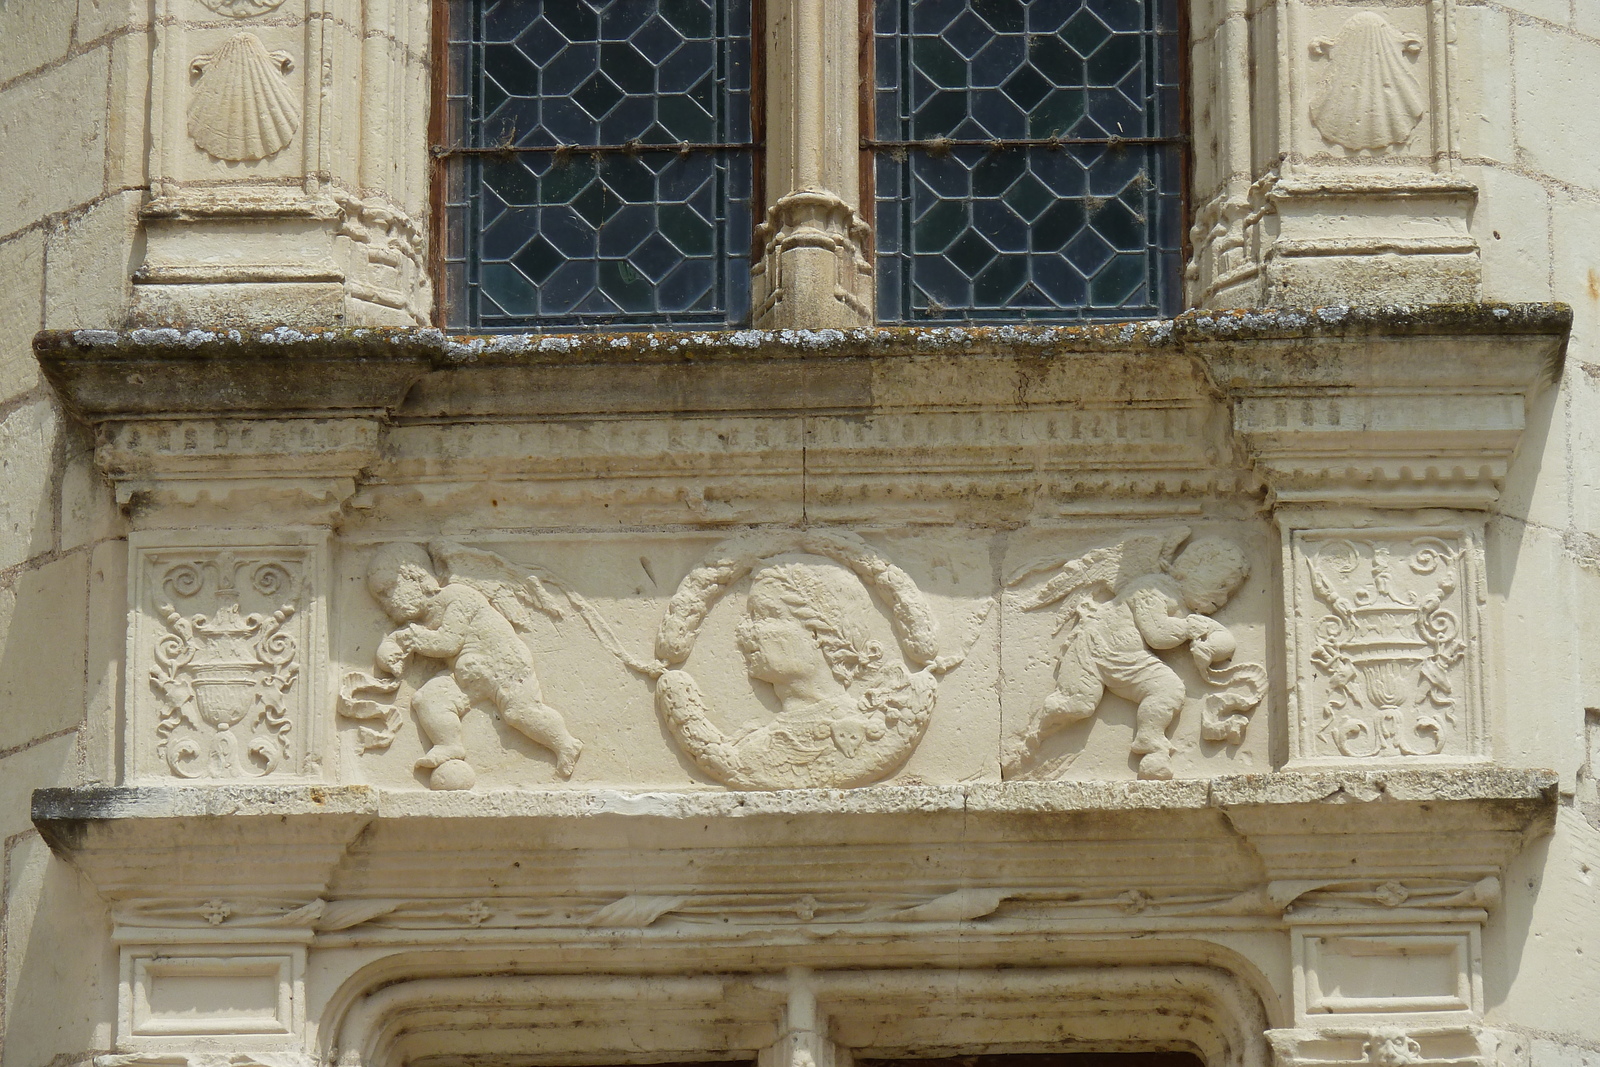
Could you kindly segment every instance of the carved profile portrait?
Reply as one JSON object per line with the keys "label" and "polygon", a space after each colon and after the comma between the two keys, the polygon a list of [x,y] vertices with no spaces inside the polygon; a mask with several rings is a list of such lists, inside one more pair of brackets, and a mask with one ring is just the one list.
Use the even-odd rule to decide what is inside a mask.
{"label": "carved profile portrait", "polygon": [[[937,634],[931,614],[912,580],[854,536],[809,534],[784,542],[758,539],[728,545],[684,579],[662,625],[656,652],[666,668],[656,682],[657,707],[686,753],[709,777],[738,788],[851,787],[882,780],[903,766],[923,736],[933,710],[938,675],[955,663],[936,658]],[[712,603],[734,582],[749,576],[744,612],[732,639],[751,687],[769,692],[777,704],[776,714],[726,734],[717,724],[695,678],[681,666]],[[897,639],[889,645],[873,637],[873,621],[888,613]]]}

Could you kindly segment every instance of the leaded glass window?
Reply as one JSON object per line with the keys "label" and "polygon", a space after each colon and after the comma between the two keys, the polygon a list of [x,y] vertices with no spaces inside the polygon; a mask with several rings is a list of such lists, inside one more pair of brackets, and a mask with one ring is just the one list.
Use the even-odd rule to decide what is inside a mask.
{"label": "leaded glass window", "polygon": [[877,310],[879,320],[1115,319],[1173,313],[1181,296],[1181,203],[1183,146],[1180,134],[1178,0],[874,0],[875,159]]}
{"label": "leaded glass window", "polygon": [[435,149],[445,162],[445,302],[452,325],[482,329],[660,324],[736,324],[748,317],[752,195],[755,154],[752,103],[750,0],[450,0],[445,144]]}

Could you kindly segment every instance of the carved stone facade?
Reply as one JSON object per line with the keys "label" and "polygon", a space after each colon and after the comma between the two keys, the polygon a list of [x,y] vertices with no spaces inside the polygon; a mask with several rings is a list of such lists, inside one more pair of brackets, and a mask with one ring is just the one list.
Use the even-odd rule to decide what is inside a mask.
{"label": "carved stone facade", "polygon": [[[89,0],[1,8],[0,130],[18,143],[0,181],[0,383],[25,380],[0,407],[0,885],[1,1067],[610,1067],[722,1061],[788,1067],[1011,1054],[1192,1052],[1209,1067],[1569,1067],[1596,1055],[1600,830],[1597,536],[1600,190],[1583,184],[1600,128],[1561,123],[1529,55],[1565,71],[1600,65],[1600,22],[1567,0],[1190,0],[1191,310],[1162,322],[921,328],[874,326],[872,210],[862,199],[857,77],[858,9],[817,0],[768,0],[763,24],[768,118],[751,330],[465,336],[434,329],[429,87],[437,5],[418,0]],[[38,143],[28,131],[85,84],[111,89],[96,124]],[[91,169],[112,193],[62,201]]]}

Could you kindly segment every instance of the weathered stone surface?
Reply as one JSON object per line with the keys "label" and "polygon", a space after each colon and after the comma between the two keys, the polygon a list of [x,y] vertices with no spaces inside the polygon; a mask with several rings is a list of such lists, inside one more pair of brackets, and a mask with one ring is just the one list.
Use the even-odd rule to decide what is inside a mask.
{"label": "weathered stone surface", "polygon": [[[79,55],[12,86],[0,94],[0,134],[12,158],[0,179],[0,235],[8,234],[51,214],[87,204],[102,193],[104,186],[104,161],[107,124],[105,91],[110,49],[101,48]],[[43,7],[58,17],[69,5],[48,4]],[[37,5],[9,5],[13,11],[40,11]]]}
{"label": "weathered stone surface", "polygon": [[31,349],[31,339],[42,324],[44,253],[44,234],[36,230],[18,235],[0,244],[0,273],[7,281],[0,291],[0,399],[8,399],[31,390],[40,380],[39,368]]}
{"label": "weathered stone surface", "polygon": [[17,576],[11,588],[0,593],[0,610],[4,610],[4,643],[0,647],[0,706],[6,709],[0,719],[0,752],[72,729],[83,719],[85,636],[83,622],[87,609],[87,553],[76,552]]}

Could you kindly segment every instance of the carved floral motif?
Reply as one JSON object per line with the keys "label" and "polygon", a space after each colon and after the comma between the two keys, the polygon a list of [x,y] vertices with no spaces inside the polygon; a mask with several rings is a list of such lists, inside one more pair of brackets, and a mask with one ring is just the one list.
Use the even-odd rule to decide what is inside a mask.
{"label": "carved floral motif", "polygon": [[1305,556],[1310,588],[1331,612],[1315,622],[1310,661],[1325,680],[1327,690],[1316,735],[1321,753],[1361,758],[1435,755],[1447,752],[1458,732],[1459,691],[1467,645],[1458,603],[1464,564],[1462,548],[1439,537],[1421,536],[1407,541],[1343,538],[1326,541]]}
{"label": "carved floral motif", "polygon": [[287,146],[300,125],[300,109],[285,77],[294,64],[288,53],[280,51],[268,52],[261,40],[251,33],[238,33],[215,54],[196,56],[190,70],[199,77],[188,112],[188,131],[197,146],[214,157],[229,161],[251,161],[267,158]]}
{"label": "carved floral motif", "polygon": [[[156,606],[167,630],[156,639],[149,679],[161,702],[157,750],[172,774],[185,778],[263,776],[279,770],[291,754],[293,728],[287,699],[300,673],[298,642],[284,626],[295,613],[301,585],[296,564],[221,551],[209,557],[168,564],[153,584]],[[173,605],[209,593],[217,607],[213,612],[186,615]],[[239,606],[242,590],[280,606],[271,611],[244,613]]]}
{"label": "carved floral motif", "polygon": [[1064,633],[1057,660],[1055,689],[1025,727],[1008,742],[1002,769],[1009,779],[1031,773],[1043,738],[1060,727],[1092,717],[1108,690],[1138,704],[1136,732],[1130,750],[1140,756],[1139,777],[1155,779],[1172,778],[1168,732],[1188,699],[1182,679],[1153,652],[1188,644],[1196,664],[1212,691],[1202,701],[1202,736],[1208,740],[1241,743],[1249,715],[1265,695],[1266,671],[1258,664],[1229,664],[1237,641],[1226,628],[1209,617],[1231,598],[1249,574],[1248,561],[1235,543],[1221,538],[1198,539],[1179,551],[1191,534],[1187,526],[1127,536],[1124,540],[1071,559],[1049,559],[1024,567],[1010,582],[1014,587],[1040,571],[1054,571],[1049,579],[1019,598],[1025,612],[1060,603],[1058,633]]}
{"label": "carved floral motif", "polygon": [[1326,140],[1354,151],[1383,149],[1407,142],[1426,110],[1426,93],[1411,68],[1423,45],[1417,37],[1399,32],[1377,12],[1363,11],[1352,16],[1333,40],[1319,39],[1311,44],[1312,55],[1329,57],[1331,63],[1321,88],[1311,105],[1311,120]]}

